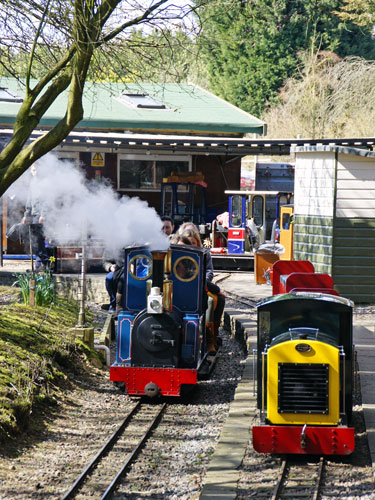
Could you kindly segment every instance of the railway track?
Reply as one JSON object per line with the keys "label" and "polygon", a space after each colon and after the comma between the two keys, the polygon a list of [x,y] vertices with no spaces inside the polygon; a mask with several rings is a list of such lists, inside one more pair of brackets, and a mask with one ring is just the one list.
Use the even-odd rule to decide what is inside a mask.
{"label": "railway track", "polygon": [[159,422],[168,404],[151,405],[138,402],[124,419],[121,424],[82,472],[77,478],[61,500],[66,500],[84,498],[90,496],[104,500],[110,497],[132,464],[136,459],[141,449]]}
{"label": "railway track", "polygon": [[296,500],[301,499],[318,500],[321,488],[323,475],[325,466],[325,460],[322,456],[318,462],[314,463],[306,460],[296,461],[291,459],[283,460],[281,465],[281,469],[272,493],[271,500],[291,499]]}
{"label": "railway track", "polygon": [[[248,298],[245,298],[237,294],[225,290],[225,296],[232,300],[237,302],[238,303],[251,309],[256,307],[257,300]],[[231,276],[232,273],[220,273],[220,274],[216,280],[215,278],[215,284],[219,285]]]}

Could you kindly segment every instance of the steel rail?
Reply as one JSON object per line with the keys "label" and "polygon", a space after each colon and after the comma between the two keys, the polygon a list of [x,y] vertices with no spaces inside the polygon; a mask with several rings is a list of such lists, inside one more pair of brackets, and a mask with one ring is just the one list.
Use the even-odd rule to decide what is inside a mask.
{"label": "steel rail", "polygon": [[[232,292],[226,291],[228,290],[223,290],[224,295],[230,299],[231,299],[248,307],[253,308],[255,307],[258,301],[254,299],[246,298]],[[214,281],[215,285],[223,282],[231,276],[231,273],[226,273],[222,272],[224,273],[217,273],[223,275]]]}
{"label": "steel rail", "polygon": [[68,491],[64,495],[61,500],[68,500],[74,497],[75,494],[78,490],[86,478],[92,471],[97,464],[108,451],[109,451],[134,415],[138,412],[141,406],[141,402],[138,402],[128,415],[125,418],[121,424],[118,428],[107,441],[94,458],[87,466],[84,470],[76,480]]}
{"label": "steel rail", "polygon": [[255,308],[258,301],[253,299],[240,297],[240,296],[236,294],[225,290],[223,293],[227,297],[234,301],[246,306],[250,308]]}
{"label": "steel rail", "polygon": [[325,464],[326,462],[324,457],[320,457],[320,459],[318,471],[318,475],[317,479],[313,493],[312,500],[318,500],[321,486]]}
{"label": "steel rail", "polygon": [[283,460],[282,464],[281,465],[281,469],[277,479],[277,482],[273,490],[271,500],[276,500],[279,498],[279,494],[281,490],[283,482],[285,478],[287,470],[287,460]]}
{"label": "steel rail", "polygon": [[160,419],[168,403],[164,403],[159,411],[151,423],[142,437],[129,455],[114,479],[113,480],[110,485],[102,496],[100,500],[104,500],[110,497],[116,487],[121,479],[122,476],[138,454],[141,448]]}
{"label": "steel rail", "polygon": [[[312,500],[318,500],[319,497],[325,463],[325,458],[320,456],[320,460],[315,468],[317,472],[314,482],[314,485],[309,488],[310,493],[306,492],[307,485],[305,483],[307,476],[298,478],[294,478],[294,480],[297,484],[292,489],[297,491],[299,486],[301,487],[301,495],[293,491],[293,495],[295,499],[300,498],[309,498]],[[288,497],[288,489],[285,485],[288,477],[295,467],[301,469],[305,468],[303,464],[297,465],[291,463],[290,459],[282,460],[281,468],[276,483],[272,492],[271,500],[277,500],[281,498]],[[312,466],[305,464],[306,469]],[[311,480],[311,475],[309,475],[309,480]]]}

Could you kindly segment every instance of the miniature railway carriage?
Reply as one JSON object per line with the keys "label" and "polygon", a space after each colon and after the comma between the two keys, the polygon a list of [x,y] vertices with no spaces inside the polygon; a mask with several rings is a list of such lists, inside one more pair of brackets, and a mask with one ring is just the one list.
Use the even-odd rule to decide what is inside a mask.
{"label": "miniature railway carriage", "polygon": [[253,428],[253,447],[259,452],[265,453],[337,455],[349,455],[354,449],[354,430],[352,426],[352,375],[353,369],[352,314],[353,303],[347,299],[329,294],[306,292],[297,292],[277,295],[263,300],[257,306],[258,321],[257,404],[261,412],[261,424]]}
{"label": "miniature railway carriage", "polygon": [[168,252],[150,252],[147,247],[134,247],[125,249],[124,276],[123,310],[118,317],[116,359],[110,370],[110,379],[115,382],[125,384],[128,395],[165,396],[180,396],[182,386],[190,386],[197,383],[198,375],[203,376],[208,375],[216,357],[206,351],[205,327],[205,313],[207,304],[205,276],[206,272],[206,255],[204,249],[186,245],[171,245]]}

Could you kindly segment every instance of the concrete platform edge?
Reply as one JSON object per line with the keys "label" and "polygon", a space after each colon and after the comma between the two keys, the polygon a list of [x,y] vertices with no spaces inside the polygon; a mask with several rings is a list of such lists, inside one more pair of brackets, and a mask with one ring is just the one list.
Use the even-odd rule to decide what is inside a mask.
{"label": "concrete platform edge", "polygon": [[223,428],[217,445],[207,470],[204,487],[199,498],[205,500],[216,498],[228,500],[237,498],[237,484],[239,480],[239,468],[241,464],[250,439],[250,431],[256,410],[256,396],[254,396],[252,388],[253,372],[253,357],[249,356],[245,361],[245,366],[241,380],[237,387],[235,394],[234,399],[231,403],[229,413]]}

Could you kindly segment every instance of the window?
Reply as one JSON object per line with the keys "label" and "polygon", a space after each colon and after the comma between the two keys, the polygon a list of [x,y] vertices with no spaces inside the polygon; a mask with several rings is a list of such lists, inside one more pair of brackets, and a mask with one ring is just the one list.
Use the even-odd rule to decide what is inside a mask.
{"label": "window", "polygon": [[264,200],[262,196],[254,196],[252,199],[252,215],[254,222],[258,228],[263,226],[264,222],[263,217],[264,204]]}
{"label": "window", "polygon": [[160,189],[163,178],[169,177],[172,173],[185,172],[191,171],[191,159],[188,157],[169,156],[137,155],[119,155],[118,189],[140,189],[145,190]]}
{"label": "window", "polygon": [[142,93],[122,93],[119,99],[126,104],[133,106],[137,108],[152,109],[167,109],[167,107],[162,103],[158,101],[152,97],[146,94]]}
{"label": "window", "polygon": [[199,269],[197,263],[192,257],[186,256],[188,257],[182,257],[178,258],[174,265],[174,274],[180,281],[187,282],[193,281],[197,277]]}
{"label": "window", "polygon": [[0,87],[0,100],[1,102],[5,102],[22,103],[24,99],[15,94],[7,88],[5,87]]}
{"label": "window", "polygon": [[147,255],[141,254],[133,257],[130,261],[128,267],[129,272],[132,276],[134,278],[138,280],[146,280],[151,276],[152,272],[152,261]]}
{"label": "window", "polygon": [[231,227],[241,227],[243,222],[243,199],[244,199],[242,195],[233,195],[231,201]]}

